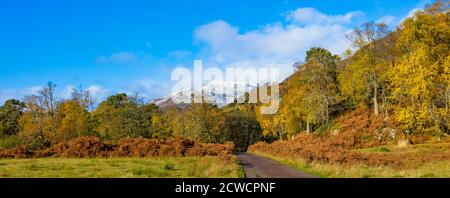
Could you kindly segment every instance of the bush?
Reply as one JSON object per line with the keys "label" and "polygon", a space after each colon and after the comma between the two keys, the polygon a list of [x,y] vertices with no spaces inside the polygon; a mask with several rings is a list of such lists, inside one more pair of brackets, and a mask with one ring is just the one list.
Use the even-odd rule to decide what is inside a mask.
{"label": "bush", "polygon": [[88,158],[95,157],[102,157],[107,156],[107,152],[111,150],[112,150],[112,146],[108,145],[104,143],[97,137],[91,137],[93,136],[89,137],[84,137],[78,138],[68,143],[61,143],[64,144],[68,144],[68,147],[62,154],[63,157],[81,157],[79,158],[88,157]]}
{"label": "bush", "polygon": [[[191,140],[179,138],[175,138],[170,140],[138,138],[126,138],[122,139],[117,143],[106,143],[97,137],[89,136],[87,137],[82,137],[67,141],[62,142],[51,146],[47,148],[38,150],[34,149],[12,149],[1,151],[5,154],[0,156],[1,157],[19,158],[34,157],[45,157],[56,156],[82,158],[105,157],[155,157],[159,156],[164,157],[203,156],[218,156],[222,159],[231,159],[234,148],[234,144],[230,142],[223,144],[206,144],[195,142]],[[171,168],[169,164],[165,168]]]}
{"label": "bush", "polygon": [[50,141],[46,140],[44,137],[40,136],[36,136],[34,137],[30,137],[23,139],[22,138],[22,142],[26,145],[28,151],[29,150],[34,151],[43,149],[48,147],[51,145]]}
{"label": "bush", "polygon": [[148,157],[157,156],[159,155],[159,151],[161,147],[162,142],[161,141],[156,139],[152,140],[147,139],[143,138],[126,138],[119,140],[119,141],[115,150],[113,154],[111,154],[117,157]]}
{"label": "bush", "polygon": [[9,136],[7,136],[0,138],[0,149],[10,149],[15,147],[21,144],[23,142],[17,136],[13,135]]}
{"label": "bush", "polygon": [[5,150],[0,150],[0,158],[26,158],[31,157],[33,156],[33,152],[28,151],[25,145],[20,145],[11,149]]}

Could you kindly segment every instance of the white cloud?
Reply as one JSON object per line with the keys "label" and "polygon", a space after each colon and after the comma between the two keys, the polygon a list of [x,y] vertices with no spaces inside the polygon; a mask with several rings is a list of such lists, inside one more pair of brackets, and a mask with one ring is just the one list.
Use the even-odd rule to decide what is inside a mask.
{"label": "white cloud", "polygon": [[4,104],[4,102],[10,99],[17,99],[17,95],[16,91],[11,89],[6,89],[8,90],[0,90],[0,106]]}
{"label": "white cloud", "polygon": [[147,99],[151,99],[157,97],[161,97],[167,95],[168,85],[163,85],[156,81],[150,78],[147,78],[143,79],[137,80],[129,84],[124,87],[124,91],[120,91],[126,93],[129,95],[132,95],[136,93],[138,93],[142,96],[146,97]]}
{"label": "white cloud", "polygon": [[102,101],[108,97],[111,93],[111,91],[99,85],[92,85],[87,88],[87,89],[92,96],[94,98],[98,101]]}
{"label": "white cloud", "polygon": [[[38,95],[40,90],[42,89],[42,86],[31,86],[33,87],[29,87],[21,89],[12,89],[0,90],[0,105],[2,104],[7,100],[12,99],[16,99],[21,100],[26,96],[34,95]],[[92,85],[87,88],[87,89],[94,98],[97,101],[101,101],[107,98],[111,93],[109,90],[98,85]],[[56,98],[59,99],[69,99],[74,88],[76,88],[75,86],[71,85],[67,85],[62,89],[56,88]]]}
{"label": "white cloud", "polygon": [[66,86],[62,92],[60,94],[61,97],[65,99],[67,99],[71,97],[72,93],[75,88],[73,85],[69,85],[67,86]]}
{"label": "white cloud", "polygon": [[39,92],[42,88],[44,86],[33,86],[31,87],[26,88],[22,91],[21,92],[22,94],[29,95],[35,95],[39,94]]}
{"label": "white cloud", "polygon": [[307,50],[312,47],[323,47],[328,49],[335,54],[342,54],[346,48],[351,46],[345,35],[352,31],[353,25],[364,13],[357,11],[345,13],[341,15],[327,15],[319,11],[312,8],[300,8],[286,15],[285,21],[266,24],[260,28],[245,32],[240,32],[238,27],[232,25],[225,21],[221,20],[215,21],[201,26],[196,29],[194,36],[196,43],[202,44],[203,48],[201,56],[205,58],[205,65],[224,67],[236,66],[239,67],[265,67],[269,65],[284,65],[278,66],[281,70],[282,75],[287,76],[292,73],[293,69],[292,64],[298,61],[303,61]]}
{"label": "white cloud", "polygon": [[137,60],[137,56],[135,53],[131,52],[118,52],[107,56],[104,55],[97,57],[95,61],[98,63],[103,63],[101,64],[107,63],[111,63],[120,64],[133,62]]}
{"label": "white cloud", "polygon": [[384,16],[375,21],[377,23],[383,23],[387,25],[388,27],[393,29],[394,28],[400,24],[401,23],[401,19],[398,17],[390,15],[385,15],[387,16]]}
{"label": "white cloud", "polygon": [[299,8],[296,10],[291,12],[287,15],[286,20],[289,21],[296,23],[305,25],[312,24],[348,24],[353,22],[356,18],[360,17],[364,17],[364,13],[360,11],[356,11],[350,12],[340,15],[328,15],[321,12],[315,9],[315,8],[308,7],[306,8]]}
{"label": "white cloud", "polygon": [[[107,89],[99,85],[90,85],[86,90],[88,91],[95,100],[100,101],[105,99],[111,94],[110,90]],[[67,85],[60,93],[59,91],[58,97],[62,98],[63,99],[67,99],[71,98],[73,90],[78,88],[72,85]]]}
{"label": "white cloud", "polygon": [[10,89],[0,90],[0,105],[1,105],[7,100],[12,99],[16,99],[21,100],[25,96],[38,94],[38,91],[43,87],[41,86],[31,86],[33,87],[29,87],[22,89]]}
{"label": "white cloud", "polygon": [[284,26],[277,24],[273,25],[269,25],[261,29],[256,30],[241,34],[237,34],[237,28],[230,25],[224,21],[216,21],[209,24],[199,27],[196,32],[196,39],[201,42],[205,43],[208,49],[212,54],[214,59],[219,62],[226,62],[230,60],[257,59],[296,59],[301,58],[309,47],[319,46],[326,47],[336,53],[342,53],[349,44],[345,36],[351,29],[341,25],[313,25],[302,27],[292,25]]}
{"label": "white cloud", "polygon": [[383,23],[387,25],[388,25],[389,28],[394,29],[407,19],[410,18],[414,17],[415,13],[419,11],[423,11],[423,9],[419,8],[415,8],[411,10],[406,15],[402,17],[398,17],[390,15],[388,15],[381,17],[377,20],[374,22],[379,23]]}
{"label": "white cloud", "polygon": [[421,8],[416,8],[412,9],[403,19],[402,17],[402,21],[407,20],[405,19],[410,18],[414,17],[415,13],[419,11],[423,11],[423,9]]}

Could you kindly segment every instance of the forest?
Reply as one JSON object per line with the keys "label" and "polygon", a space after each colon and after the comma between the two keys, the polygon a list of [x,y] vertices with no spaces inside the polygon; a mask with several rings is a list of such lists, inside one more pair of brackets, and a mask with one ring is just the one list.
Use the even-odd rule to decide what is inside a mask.
{"label": "forest", "polygon": [[206,103],[202,104],[193,104],[186,108],[180,108],[175,105],[163,110],[151,103],[145,103],[143,98],[138,95],[117,94],[109,97],[94,109],[94,101],[88,90],[77,89],[73,90],[71,99],[58,101],[55,97],[55,84],[50,82],[41,89],[38,95],[27,96],[23,101],[13,99],[6,101],[0,110],[0,130],[2,139],[1,148],[12,148],[23,143],[31,150],[42,149],[61,142],[84,136],[95,136],[105,140],[116,142],[124,138],[135,138],[140,137],[144,138],[165,139],[180,137],[206,143],[224,143],[228,141],[234,142],[240,146],[238,150],[246,150],[249,145],[261,139],[261,128],[251,107],[247,105],[236,106],[232,105],[220,110],[216,105]]}

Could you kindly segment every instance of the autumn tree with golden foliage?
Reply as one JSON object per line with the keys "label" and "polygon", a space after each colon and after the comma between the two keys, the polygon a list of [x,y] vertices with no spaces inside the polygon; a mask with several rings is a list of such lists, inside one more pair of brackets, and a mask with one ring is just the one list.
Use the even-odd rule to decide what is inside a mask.
{"label": "autumn tree with golden foliage", "polygon": [[424,11],[420,11],[415,14],[413,18],[407,19],[399,28],[399,37],[397,43],[398,47],[402,53],[397,62],[391,71],[393,90],[393,97],[396,102],[395,107],[398,119],[403,125],[403,129],[415,133],[432,133],[449,132],[450,115],[449,106],[449,85],[450,33],[450,18],[449,14],[448,3],[439,2],[429,7]]}
{"label": "autumn tree with golden foliage", "polygon": [[369,106],[370,102],[369,98],[372,98],[372,103],[375,115],[379,115],[379,102],[380,98],[379,89],[385,89],[383,82],[386,81],[385,77],[386,77],[385,73],[389,64],[383,59],[383,54],[386,50],[384,47],[380,48],[381,39],[385,38],[389,32],[387,27],[385,24],[367,23],[359,27],[355,28],[353,32],[348,37],[351,42],[358,51],[355,55],[357,56],[357,60],[346,66],[342,71],[339,77],[340,87],[343,95],[353,98],[355,102]]}
{"label": "autumn tree with golden foliage", "polygon": [[65,101],[59,105],[58,112],[59,125],[56,132],[56,139],[60,141],[63,140],[67,140],[72,138],[79,137],[86,135],[88,135],[89,130],[88,127],[88,113],[83,106],[76,102],[77,101],[69,100]]}

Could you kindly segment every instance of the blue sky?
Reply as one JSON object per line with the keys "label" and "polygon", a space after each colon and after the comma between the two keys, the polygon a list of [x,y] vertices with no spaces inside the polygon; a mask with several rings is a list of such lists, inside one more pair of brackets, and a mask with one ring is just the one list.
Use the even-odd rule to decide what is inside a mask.
{"label": "blue sky", "polygon": [[[274,0],[270,1],[250,0],[176,0],[154,1],[142,0],[124,1],[95,1],[79,0],[75,1],[27,0],[1,0],[0,8],[0,102],[12,97],[21,98],[25,95],[32,94],[46,82],[51,81],[58,85],[58,97],[63,98],[68,97],[68,89],[80,86],[93,92],[98,99],[119,92],[139,92],[151,99],[169,94],[172,83],[170,77],[172,69],[178,66],[192,67],[194,59],[203,59],[206,66],[231,66],[239,64],[252,64],[263,61],[292,63],[304,59],[304,53],[309,47],[318,46],[329,47],[332,52],[339,54],[349,46],[344,34],[357,25],[369,21],[383,21],[394,27],[413,10],[423,7],[426,1],[410,0],[377,0],[373,1],[355,0],[324,0],[320,1],[306,0]],[[286,70],[286,74],[292,71]]]}

